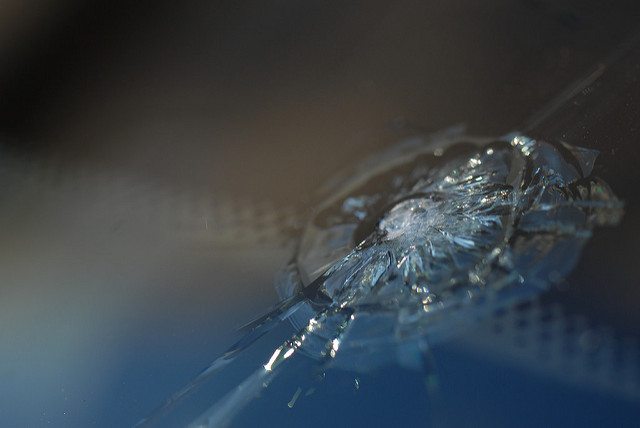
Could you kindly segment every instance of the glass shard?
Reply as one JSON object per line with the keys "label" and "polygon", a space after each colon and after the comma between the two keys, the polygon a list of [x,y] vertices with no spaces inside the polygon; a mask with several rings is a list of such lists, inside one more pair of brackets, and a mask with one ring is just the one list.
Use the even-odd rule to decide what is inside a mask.
{"label": "glass shard", "polygon": [[[622,204],[601,179],[590,176],[598,152],[562,144],[552,144],[518,135],[508,140],[449,142],[412,148],[398,153],[391,150],[354,176],[335,187],[306,226],[295,261],[289,268],[289,286],[279,287],[285,298],[302,292],[314,306],[348,308],[354,313],[341,350],[347,353],[351,343],[357,348],[365,343],[383,346],[429,333],[442,334],[453,332],[457,321],[470,321],[485,310],[531,296],[565,277],[573,267],[594,226],[618,223],[622,213]],[[301,326],[307,315],[302,311],[291,318]]]}
{"label": "glass shard", "polygon": [[[568,275],[596,225],[615,225],[622,217],[622,204],[604,182],[592,174],[596,151],[538,141],[520,135],[496,140],[461,139],[455,136],[442,136],[427,143],[414,139],[368,159],[325,189],[326,195],[303,229],[294,259],[287,267],[276,287],[283,300],[274,310],[243,327],[246,335],[140,425],[151,425],[218,372],[246,355],[247,348],[266,341],[268,351],[233,389],[215,401],[195,419],[188,413],[192,426],[222,426],[231,424],[235,417],[279,377],[293,372],[297,387],[284,404],[291,410],[306,389],[305,397],[315,391],[314,383],[304,385],[298,369],[322,373],[329,366],[365,371],[388,363],[430,372],[433,365],[428,354],[430,345],[462,330],[492,311],[539,294]],[[359,389],[360,381],[356,377],[355,388]]]}

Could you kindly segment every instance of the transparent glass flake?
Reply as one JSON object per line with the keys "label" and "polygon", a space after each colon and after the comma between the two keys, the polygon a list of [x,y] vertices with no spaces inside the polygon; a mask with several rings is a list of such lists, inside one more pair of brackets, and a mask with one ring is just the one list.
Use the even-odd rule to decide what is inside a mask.
{"label": "transparent glass flake", "polygon": [[490,313],[535,296],[566,277],[575,264],[595,225],[615,225],[622,217],[622,204],[603,181],[592,175],[597,152],[561,144],[553,144],[519,136],[495,140],[442,136],[426,142],[420,139],[410,140],[368,159],[324,189],[324,197],[303,228],[293,260],[284,271],[277,285],[282,301],[275,309],[244,327],[244,336],[189,384],[168,399],[159,410],[139,424],[151,426],[220,371],[246,356],[250,346],[269,350],[230,391],[212,402],[197,418],[185,409],[192,426],[229,426],[246,406],[281,377],[291,376],[296,385],[285,403],[288,409],[315,390],[315,386],[328,366],[363,372],[388,364],[431,372],[430,346],[477,322]]}
{"label": "transparent glass flake", "polygon": [[[448,141],[437,144],[396,148],[370,162],[359,173],[335,187],[305,228],[296,259],[290,267],[289,278],[280,289],[286,299],[302,292],[312,308],[342,314],[347,309],[351,314],[343,349],[348,350],[349,346],[381,346],[430,333],[435,336],[454,333],[457,322],[469,322],[487,310],[528,297],[563,279],[573,267],[594,226],[601,224],[615,224],[621,216],[622,206],[605,183],[591,175],[597,151],[539,141],[522,136],[502,141]],[[291,318],[300,327],[310,312],[301,311]]]}

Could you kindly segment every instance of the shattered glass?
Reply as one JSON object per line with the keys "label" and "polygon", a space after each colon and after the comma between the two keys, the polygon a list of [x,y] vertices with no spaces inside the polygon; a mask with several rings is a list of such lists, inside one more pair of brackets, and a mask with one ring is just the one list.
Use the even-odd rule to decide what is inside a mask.
{"label": "shattered glass", "polygon": [[[431,331],[446,334],[454,320],[471,320],[485,309],[528,297],[561,280],[571,270],[594,226],[618,223],[622,206],[605,183],[591,175],[597,152],[561,144],[556,145],[515,135],[510,141],[478,141],[396,150],[396,156],[382,155],[380,160],[401,159],[381,170],[369,164],[367,170],[328,199],[306,227],[294,265],[290,266],[291,277],[299,276],[297,282],[289,280],[280,288],[284,298],[290,298],[299,292],[308,297],[311,306],[326,308],[340,318],[345,311],[351,312],[351,328],[359,333],[349,333],[349,343],[361,344],[364,338],[375,340],[386,346],[387,342],[420,336]],[[375,322],[376,328],[357,327]]]}
{"label": "shattered glass", "polygon": [[[283,301],[273,311],[245,327],[246,335],[210,366],[199,378],[169,399],[162,411],[167,410],[269,332],[288,322],[296,332],[275,347],[254,371],[194,421],[194,426],[217,426],[229,424],[242,408],[267,387],[292,357],[301,353],[320,367],[340,367],[362,372],[391,362],[410,368],[425,368],[429,345],[457,333],[495,309],[528,299],[561,281],[572,269],[595,226],[616,224],[622,216],[622,204],[604,182],[593,175],[596,151],[514,135],[500,139],[444,138],[410,140],[371,158],[323,189],[324,197],[302,231],[295,256],[276,285]],[[288,406],[292,408],[302,391],[298,387]]]}

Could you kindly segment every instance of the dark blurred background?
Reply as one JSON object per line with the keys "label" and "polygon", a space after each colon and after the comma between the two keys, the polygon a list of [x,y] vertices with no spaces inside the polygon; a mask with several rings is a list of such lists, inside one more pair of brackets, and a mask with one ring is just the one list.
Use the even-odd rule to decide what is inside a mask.
{"label": "dark blurred background", "polygon": [[512,130],[605,55],[630,32],[638,21],[638,2],[528,1],[498,1],[488,5],[470,1],[438,2],[208,2],[88,2],[33,0],[26,2],[5,2],[1,37],[0,130],[16,148],[40,151],[72,161],[127,167],[161,180],[275,197],[284,199],[304,193],[331,170],[375,144],[387,143],[389,137],[380,133],[394,120],[430,131],[465,122],[472,133],[495,135]]}
{"label": "dark blurred background", "polygon": [[[27,172],[43,163],[56,166],[55,177],[125,176],[133,182],[221,201],[238,199],[265,200],[274,205],[304,205],[315,188],[332,173],[368,153],[411,134],[434,132],[463,122],[469,134],[498,136],[522,128],[529,118],[634,34],[640,13],[640,2],[558,1],[375,1],[358,2],[316,1],[181,2],[147,1],[5,0],[0,7],[0,146],[6,157],[23,161]],[[1,265],[5,279],[0,289],[3,310],[0,420],[29,425],[127,425],[133,423],[205,365],[231,336],[231,328],[275,302],[270,278],[285,255],[279,253],[219,251],[189,240],[158,245],[156,237],[133,233],[115,238],[111,225],[100,232],[91,221],[118,204],[96,209],[97,217],[88,217],[85,200],[101,199],[100,192],[67,190],[62,204],[28,197],[16,186],[0,199],[5,214]],[[631,303],[640,301],[635,274],[638,222],[628,214],[621,229],[587,248],[585,266],[601,265],[603,252],[609,255],[610,268],[576,278],[593,284],[578,308],[608,307],[607,321],[632,330],[639,317]],[[591,139],[572,142],[604,151],[605,165],[603,171],[633,215],[636,209],[637,155],[634,142]],[[637,123],[637,114],[624,122],[626,129]],[[619,294],[607,293],[610,283],[618,284]]]}

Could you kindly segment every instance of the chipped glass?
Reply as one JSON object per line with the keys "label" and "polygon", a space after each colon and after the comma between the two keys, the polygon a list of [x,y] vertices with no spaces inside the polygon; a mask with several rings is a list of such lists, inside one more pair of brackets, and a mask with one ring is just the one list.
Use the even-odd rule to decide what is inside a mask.
{"label": "chipped glass", "polygon": [[304,294],[310,309],[291,318],[301,327],[309,313],[319,309],[341,319],[346,311],[350,313],[348,339],[341,349],[375,343],[383,347],[395,341],[416,338],[430,332],[439,335],[454,332],[452,324],[471,320],[487,309],[529,297],[562,280],[573,267],[594,226],[618,223],[622,212],[622,204],[603,181],[592,175],[596,151],[515,136],[507,140],[447,139],[429,144],[414,141],[393,149],[366,163],[356,174],[328,191],[329,196],[305,227],[296,257],[279,289],[284,299]]}
{"label": "chipped glass", "polygon": [[[283,301],[273,311],[245,327],[246,335],[210,366],[199,378],[169,399],[159,413],[166,411],[209,377],[233,361],[260,338],[285,323],[290,323],[296,332],[273,349],[258,368],[193,422],[195,426],[217,426],[229,424],[238,412],[271,383],[287,361],[302,354],[319,367],[338,366],[362,372],[389,362],[416,369],[429,364],[425,355],[430,344],[456,333],[496,308],[530,298],[562,280],[571,271],[595,226],[616,224],[622,216],[622,204],[607,185],[593,174],[597,151],[562,144],[537,141],[520,134],[498,139],[466,138],[454,133],[427,140],[412,139],[369,159],[323,188],[324,198],[304,227],[293,259],[276,285]],[[287,405],[293,407],[303,391],[298,387]]]}

